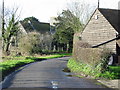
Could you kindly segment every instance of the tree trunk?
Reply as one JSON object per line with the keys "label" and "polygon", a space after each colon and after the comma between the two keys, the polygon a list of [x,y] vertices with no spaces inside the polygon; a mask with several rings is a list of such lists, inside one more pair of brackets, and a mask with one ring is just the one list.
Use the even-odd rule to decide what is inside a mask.
{"label": "tree trunk", "polygon": [[70,40],[69,45],[68,52],[72,52],[73,46],[73,42],[71,41]]}
{"label": "tree trunk", "polygon": [[67,53],[69,50],[69,44],[67,42]]}
{"label": "tree trunk", "polygon": [[5,48],[6,55],[9,55],[10,54],[9,49],[10,43],[7,43],[6,46],[6,50]]}

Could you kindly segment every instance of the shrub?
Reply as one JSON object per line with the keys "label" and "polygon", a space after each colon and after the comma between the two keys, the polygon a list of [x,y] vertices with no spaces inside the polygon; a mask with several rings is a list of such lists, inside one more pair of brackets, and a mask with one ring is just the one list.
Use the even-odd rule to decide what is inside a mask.
{"label": "shrub", "polygon": [[80,62],[78,62],[72,58],[68,61],[67,67],[73,72],[80,73],[78,74],[82,73],[86,75],[91,75],[96,77],[99,73],[100,73],[98,69],[93,69],[89,64],[85,64]]}
{"label": "shrub", "polygon": [[120,79],[119,75],[120,77],[120,66],[109,66],[107,70],[103,72],[101,72],[101,66],[99,63],[96,67],[96,68],[93,69],[89,64],[84,64],[80,62],[78,62],[72,58],[70,58],[67,64],[67,66],[70,70],[70,71],[79,74],[75,76],[78,76],[82,74],[86,75],[84,76],[90,75],[88,76],[93,76],[95,78],[99,78],[114,79]]}
{"label": "shrub", "polygon": [[112,53],[111,52],[109,49],[103,48],[104,49],[96,48],[83,48],[79,45],[81,45],[80,42],[76,42],[74,45],[73,54],[73,58],[78,62],[80,62],[84,64],[90,65],[92,68],[93,69],[97,68],[99,71],[103,72],[107,69],[108,65],[108,60],[110,59],[108,59]]}
{"label": "shrub", "polygon": [[90,48],[91,46],[91,45],[85,42],[81,41],[78,43],[79,47],[86,48]]}
{"label": "shrub", "polygon": [[33,45],[33,47],[30,51],[31,56],[33,54],[42,54],[42,51],[39,45]]}
{"label": "shrub", "polygon": [[24,55],[30,55],[38,53],[41,53],[42,51],[40,45],[40,34],[36,32],[30,32],[32,33],[28,33],[28,35],[24,36],[21,38],[20,39],[19,45],[19,49],[23,56]]}
{"label": "shrub", "polygon": [[97,48],[82,48],[78,47],[80,48],[75,48],[73,52],[73,58],[79,62],[83,62],[82,63],[93,65],[92,66],[97,64],[99,61],[100,63],[101,55],[102,50]]}

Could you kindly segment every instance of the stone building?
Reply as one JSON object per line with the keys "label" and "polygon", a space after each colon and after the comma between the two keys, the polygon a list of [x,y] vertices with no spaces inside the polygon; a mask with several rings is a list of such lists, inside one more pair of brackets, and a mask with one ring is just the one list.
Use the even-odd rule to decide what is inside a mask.
{"label": "stone building", "polygon": [[120,45],[119,41],[120,31],[119,19],[118,21],[119,17],[119,12],[120,10],[114,9],[109,9],[97,8],[86,25],[82,33],[81,32],[81,36],[80,40],[83,42],[87,43],[93,48],[107,48],[113,52],[116,56],[119,56],[117,57],[118,59],[116,60],[120,61],[119,58],[120,60],[119,55],[120,57]]}
{"label": "stone building", "polygon": [[120,46],[116,43],[117,35],[119,35],[120,32],[118,24],[118,14],[119,10],[110,9],[106,9],[98,8],[100,9],[96,9],[95,11],[88,22],[83,31],[81,36],[81,40],[89,44],[93,47],[105,48],[109,48],[112,52],[117,53],[120,51],[116,50],[120,48],[117,46]]}

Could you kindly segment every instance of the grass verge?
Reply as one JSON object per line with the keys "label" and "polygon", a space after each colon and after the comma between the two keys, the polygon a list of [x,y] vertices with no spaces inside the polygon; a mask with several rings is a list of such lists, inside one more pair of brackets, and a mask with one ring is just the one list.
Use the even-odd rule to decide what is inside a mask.
{"label": "grass verge", "polygon": [[79,63],[75,60],[72,58],[70,59],[69,60],[67,66],[71,71],[72,72],[79,74],[76,76],[78,77],[82,77],[79,75],[89,76],[93,76],[91,77],[98,79],[96,78],[109,79],[120,79],[120,66],[109,66],[107,70],[103,72],[101,72],[97,69],[100,69],[96,67],[96,68],[91,67],[90,65]]}
{"label": "grass verge", "polygon": [[55,54],[57,55],[52,55],[37,57],[20,57],[22,56],[18,57],[4,57],[4,58],[3,62],[0,62],[0,71],[1,73],[0,74],[3,74],[1,76],[3,77],[0,77],[1,80],[0,81],[4,79],[6,75],[7,76],[9,74],[22,66],[24,66],[24,65],[38,61],[44,60],[47,59],[57,58],[61,57],[68,56],[68,54]]}

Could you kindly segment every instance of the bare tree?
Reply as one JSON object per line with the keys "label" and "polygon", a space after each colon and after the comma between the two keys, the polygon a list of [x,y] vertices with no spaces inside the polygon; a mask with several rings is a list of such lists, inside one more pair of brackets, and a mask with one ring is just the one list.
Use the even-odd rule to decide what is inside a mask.
{"label": "bare tree", "polygon": [[[2,60],[2,23],[0,23],[0,63]],[[2,7],[0,7],[0,22],[2,22]],[[1,4],[0,2],[0,6],[3,6]],[[2,75],[1,72],[0,74]],[[1,77],[1,76],[0,75],[0,77]]]}
{"label": "bare tree", "polygon": [[3,45],[3,51],[7,54],[5,55],[9,55],[9,50],[11,42],[11,40],[13,36],[17,37],[17,33],[19,30],[18,24],[19,20],[19,16],[17,14],[18,8],[14,8],[10,10],[5,8],[4,5],[4,0],[3,2],[3,10],[2,14],[3,12],[2,21],[2,31]]}
{"label": "bare tree", "polygon": [[20,37],[19,44],[19,52],[23,55],[29,55],[40,54],[42,51],[42,49],[40,45],[42,42],[40,36],[41,38],[41,34],[36,32],[31,32],[26,35],[23,35],[21,39]]}
{"label": "bare tree", "polygon": [[67,8],[78,18],[79,18],[80,21],[84,24],[86,24],[91,15],[91,13],[92,13],[94,8],[91,8],[90,4],[86,3],[82,1],[76,1],[78,0],[74,1],[70,3],[67,4]]}
{"label": "bare tree", "polygon": [[40,37],[41,42],[40,45],[43,50],[43,51],[47,51],[51,50],[52,37],[51,34],[50,35],[47,31],[43,36],[43,33]]}

